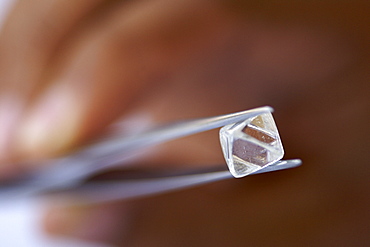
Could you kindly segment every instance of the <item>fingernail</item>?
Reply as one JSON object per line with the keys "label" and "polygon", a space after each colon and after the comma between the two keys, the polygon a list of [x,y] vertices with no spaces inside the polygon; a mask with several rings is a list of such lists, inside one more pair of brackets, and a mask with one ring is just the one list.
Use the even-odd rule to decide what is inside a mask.
{"label": "fingernail", "polygon": [[45,229],[49,234],[56,235],[74,237],[90,240],[101,241],[108,241],[117,229],[125,230],[123,228],[124,224],[122,220],[122,213],[124,214],[126,210],[117,210],[115,206],[98,205],[92,206],[85,205],[87,206],[64,206],[66,207],[56,206],[48,209],[47,213],[44,218],[43,223]]}
{"label": "fingernail", "polygon": [[81,114],[81,103],[78,99],[76,93],[64,85],[58,84],[47,91],[30,111],[20,125],[17,135],[15,148],[21,157],[34,159],[43,158],[55,155],[67,148],[69,144],[71,144],[76,137],[79,121]]}
{"label": "fingernail", "polygon": [[84,222],[89,215],[89,211],[85,208],[81,207],[57,207],[53,207],[48,209],[47,213],[44,218],[44,226],[46,231],[51,234],[58,235],[70,235],[83,227]]}

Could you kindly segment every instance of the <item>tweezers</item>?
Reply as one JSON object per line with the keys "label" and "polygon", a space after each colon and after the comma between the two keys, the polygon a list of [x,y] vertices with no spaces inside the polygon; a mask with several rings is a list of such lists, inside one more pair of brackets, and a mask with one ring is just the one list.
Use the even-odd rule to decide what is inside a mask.
{"label": "tweezers", "polygon": [[[220,170],[217,166],[206,169],[202,168],[198,170],[187,171],[181,170],[170,172],[158,172],[144,178],[124,177],[118,180],[88,180],[95,175],[116,167],[134,153],[149,147],[172,140],[243,121],[249,118],[255,117],[264,113],[269,113],[273,111],[272,107],[266,106],[240,112],[213,117],[183,121],[154,129],[130,136],[115,136],[91,145],[73,154],[61,158],[45,161],[47,168],[24,176],[14,181],[0,184],[0,201],[14,197],[56,194],[83,198],[84,202],[97,203],[109,201],[135,198],[157,194],[226,179],[233,178],[225,166]],[[301,165],[301,159],[280,160],[251,174],[258,174],[295,167]]]}

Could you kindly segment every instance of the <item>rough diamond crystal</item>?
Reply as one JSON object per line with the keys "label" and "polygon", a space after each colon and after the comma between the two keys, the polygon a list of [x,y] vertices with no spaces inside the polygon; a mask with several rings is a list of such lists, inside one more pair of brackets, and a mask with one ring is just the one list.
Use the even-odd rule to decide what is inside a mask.
{"label": "rough diamond crystal", "polygon": [[280,137],[278,131],[271,113],[265,113],[238,123],[237,123],[224,126],[220,131],[220,138],[221,144],[226,161],[230,171],[234,177],[242,177],[261,169],[283,158],[284,152]]}

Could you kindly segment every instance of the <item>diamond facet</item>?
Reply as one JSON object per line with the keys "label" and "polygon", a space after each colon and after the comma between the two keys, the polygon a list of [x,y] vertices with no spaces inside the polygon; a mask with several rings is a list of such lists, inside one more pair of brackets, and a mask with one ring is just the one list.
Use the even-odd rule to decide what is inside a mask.
{"label": "diamond facet", "polygon": [[238,123],[237,123],[224,126],[220,131],[220,139],[223,152],[230,171],[234,177],[242,177],[261,169],[283,158],[284,152],[280,137],[278,131],[271,113],[265,113]]}

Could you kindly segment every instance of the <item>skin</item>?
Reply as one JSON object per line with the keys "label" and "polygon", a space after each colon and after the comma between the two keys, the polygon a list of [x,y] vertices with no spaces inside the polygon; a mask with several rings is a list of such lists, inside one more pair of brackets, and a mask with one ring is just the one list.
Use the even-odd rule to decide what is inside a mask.
{"label": "skin", "polygon": [[[367,163],[369,108],[369,62],[368,1],[330,3],[326,2],[267,4],[251,1],[161,1],[87,1],[40,0],[36,1],[19,1],[7,18],[0,37],[0,177],[9,179],[27,170],[38,169],[37,162],[27,163],[67,153],[90,142],[103,133],[112,122],[119,118],[127,119],[140,112],[150,119],[149,126],[181,119],[210,116],[267,105],[275,107],[275,117],[286,152],[285,158],[301,158],[304,163],[302,167],[286,171],[221,182],[184,191],[149,198],[83,207],[52,201],[44,221],[45,230],[51,234],[109,243],[118,246],[177,246],[181,243],[186,246],[242,246],[246,243],[252,246],[333,246],[366,245],[370,240],[367,232],[369,228],[368,197],[370,193],[366,175],[369,170]],[[161,168],[210,166],[224,162],[218,142],[217,131],[211,131],[159,146],[154,152],[132,162],[137,167]]]}

